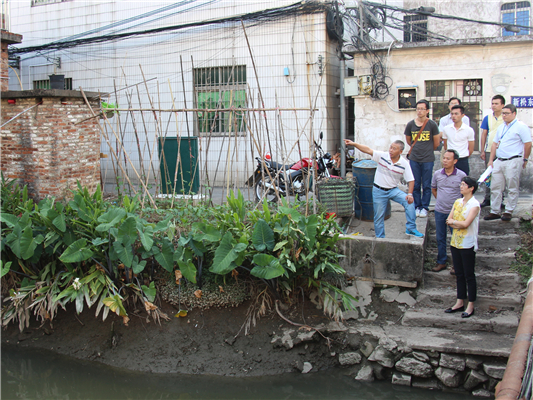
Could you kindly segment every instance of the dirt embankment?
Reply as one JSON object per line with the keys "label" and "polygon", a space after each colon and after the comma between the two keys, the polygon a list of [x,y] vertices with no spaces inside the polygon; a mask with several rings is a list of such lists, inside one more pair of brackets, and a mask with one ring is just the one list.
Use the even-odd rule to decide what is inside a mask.
{"label": "dirt embankment", "polygon": [[[162,310],[172,317],[170,321],[162,321],[160,325],[151,320],[147,321],[145,316],[130,315],[129,325],[124,327],[122,318],[111,313],[105,321],[94,317],[94,310],[85,311],[77,316],[73,308],[60,312],[52,325],[46,324],[42,326],[35,321],[21,333],[16,325],[9,325],[2,335],[2,343],[24,347],[44,348],[76,358],[101,362],[109,365],[133,370],[158,373],[210,374],[232,376],[249,376],[272,375],[302,369],[305,362],[311,362],[314,371],[337,365],[335,352],[347,346],[343,339],[334,333],[315,334],[312,339],[299,344],[297,338],[291,351],[280,342],[271,343],[279,335],[283,335],[282,328],[290,327],[304,336],[308,329],[292,326],[272,310],[265,316],[256,320],[256,326],[251,326],[249,335],[244,335],[249,301],[236,308],[210,309],[206,311],[193,310],[186,318],[174,318],[177,310],[169,304],[162,304]],[[314,326],[332,322],[311,304],[307,303],[282,311],[289,320]]]}

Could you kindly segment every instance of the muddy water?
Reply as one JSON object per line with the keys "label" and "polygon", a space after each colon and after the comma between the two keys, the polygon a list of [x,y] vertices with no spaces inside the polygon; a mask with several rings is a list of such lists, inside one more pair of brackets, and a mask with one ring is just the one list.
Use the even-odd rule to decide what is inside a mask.
{"label": "muddy water", "polygon": [[1,399],[114,399],[270,399],[359,399],[460,400],[474,398],[464,393],[449,393],[396,386],[384,382],[360,383],[343,375],[341,370],[328,371],[304,375],[295,373],[281,376],[254,378],[229,378],[212,376],[138,373],[106,366],[98,363],[81,361],[40,350],[27,350],[9,346],[2,346],[1,363]]}

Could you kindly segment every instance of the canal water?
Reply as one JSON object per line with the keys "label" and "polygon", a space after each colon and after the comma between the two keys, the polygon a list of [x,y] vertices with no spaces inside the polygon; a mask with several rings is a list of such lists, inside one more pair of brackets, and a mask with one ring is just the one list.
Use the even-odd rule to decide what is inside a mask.
{"label": "canal water", "polygon": [[1,399],[52,399],[56,400],[89,399],[108,399],[112,400],[131,399],[276,399],[329,399],[333,400],[354,399],[375,400],[379,399],[396,400],[459,400],[474,399],[465,392],[450,392],[432,391],[393,385],[385,382],[362,383],[343,375],[341,370],[333,370],[305,375],[297,373],[255,378],[234,378],[200,375],[154,374],[133,372],[123,369],[114,368],[98,363],[78,360],[42,350],[29,350],[3,345],[1,356]]}

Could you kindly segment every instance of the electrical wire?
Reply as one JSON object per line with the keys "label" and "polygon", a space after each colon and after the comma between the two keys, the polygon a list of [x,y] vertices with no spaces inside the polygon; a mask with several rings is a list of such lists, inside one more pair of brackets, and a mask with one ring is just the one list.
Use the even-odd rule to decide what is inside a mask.
{"label": "electrical wire", "polygon": [[296,15],[305,15],[322,12],[326,10],[328,6],[327,4],[314,1],[308,2],[303,1],[288,6],[264,10],[245,14],[241,14],[230,17],[200,21],[177,25],[161,27],[146,30],[84,38],[77,39],[68,41],[54,42],[42,45],[32,46],[19,48],[11,47],[9,53],[12,54],[21,54],[47,50],[54,50],[65,49],[89,44],[110,42],[127,39],[139,36],[150,35],[196,27],[209,26],[207,25],[234,23],[242,21],[250,22],[262,22],[279,20]]}

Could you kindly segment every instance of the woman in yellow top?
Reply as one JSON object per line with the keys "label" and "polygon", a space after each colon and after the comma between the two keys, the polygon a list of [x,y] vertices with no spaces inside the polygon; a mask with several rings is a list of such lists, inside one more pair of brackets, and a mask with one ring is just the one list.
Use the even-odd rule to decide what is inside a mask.
{"label": "woman in yellow top", "polygon": [[[456,200],[446,222],[453,230],[451,241],[451,250],[457,285],[457,300],[454,306],[445,310],[446,313],[462,312],[461,317],[468,318],[474,314],[474,302],[476,301],[477,289],[476,279],[474,270],[475,266],[475,257],[478,246],[478,232],[480,204],[473,196],[478,187],[478,183],[472,178],[467,176],[462,179],[460,186],[460,192],[464,197]],[[464,302],[468,295],[468,304],[466,310]]]}

